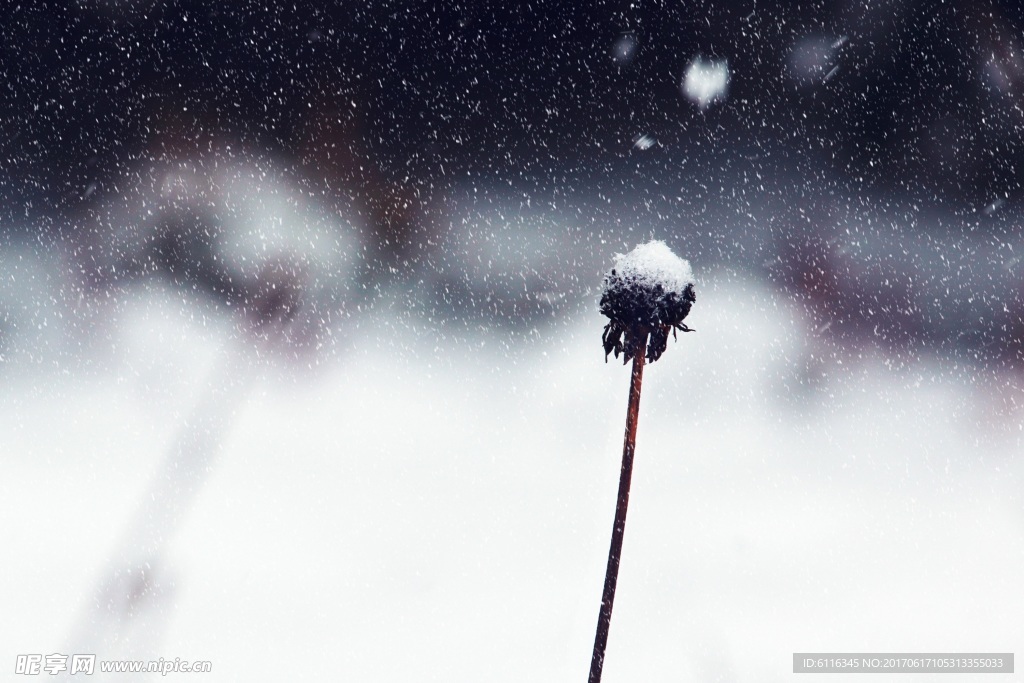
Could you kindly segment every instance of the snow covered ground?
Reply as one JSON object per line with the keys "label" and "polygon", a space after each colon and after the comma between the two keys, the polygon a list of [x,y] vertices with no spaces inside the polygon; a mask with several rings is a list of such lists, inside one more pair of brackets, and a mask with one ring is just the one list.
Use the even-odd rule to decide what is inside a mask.
{"label": "snow covered ground", "polygon": [[[507,353],[501,328],[461,337],[418,317],[382,313],[366,317],[328,363],[298,374],[270,365],[255,367],[202,488],[182,518],[156,582],[168,588],[154,612],[159,636],[137,646],[156,657],[211,660],[216,681],[344,680],[367,681],[583,681],[587,673],[614,507],[629,370],[603,360],[597,305],[539,333],[526,348]],[[825,353],[797,311],[751,281],[722,271],[699,274],[698,299],[687,321],[698,333],[681,336],[645,377],[632,496],[604,681],[790,681],[793,652],[882,651],[1014,651],[1024,638],[1024,586],[1018,577],[1024,557],[1019,412],[998,409],[999,395],[974,383],[969,372],[923,358],[893,370],[881,356]],[[0,450],[6,463],[0,485],[0,542],[8,559],[0,586],[2,662],[22,653],[66,652],[70,635],[176,430],[225,354],[226,325],[204,324],[169,292],[155,288],[125,306],[102,361],[84,368],[11,375],[0,390]]]}

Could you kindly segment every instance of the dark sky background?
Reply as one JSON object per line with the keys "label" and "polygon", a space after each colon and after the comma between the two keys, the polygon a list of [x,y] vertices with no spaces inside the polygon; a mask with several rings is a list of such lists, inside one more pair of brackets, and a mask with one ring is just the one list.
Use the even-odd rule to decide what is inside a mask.
{"label": "dark sky background", "polygon": [[[639,130],[652,133],[670,149],[663,163],[708,155],[707,147],[774,145],[796,154],[826,157],[840,177],[864,176],[869,187],[972,207],[1017,187],[1019,104],[1021,7],[1015,3],[933,2],[868,3],[634,2],[592,3],[362,3],[19,2],[5,10],[2,61],[4,213],[34,217],[77,207],[91,182],[105,188],[138,159],[202,150],[218,138],[285,155],[299,163],[312,161],[326,137],[347,136],[347,154],[373,165],[387,180],[431,184],[457,172],[583,184],[615,168]],[[680,96],[679,84],[686,64],[696,55],[727,59],[733,75],[727,104],[703,113]],[[795,42],[804,36],[847,38],[833,60],[841,69],[825,83],[803,84],[786,67]],[[1013,92],[1001,94],[982,75],[991,55],[1002,64]],[[635,36],[637,49],[628,65],[611,59],[614,41],[625,32]],[[953,159],[944,159],[930,146],[953,147]],[[319,171],[298,171],[316,183]]]}
{"label": "dark sky background", "polygon": [[[446,230],[430,208],[453,188],[469,185],[551,203],[567,196],[582,204],[598,199],[655,228],[682,230],[703,220],[708,229],[688,237],[691,255],[705,263],[734,261],[802,301],[839,336],[882,336],[888,345],[925,343],[1020,362],[1020,278],[1002,256],[1018,241],[1024,53],[1021,49],[1024,12],[1018,3],[953,1],[772,3],[722,2],[311,3],[97,2],[20,2],[5,7],[0,73],[0,230],[9,241],[46,237],[104,240],[102,205],[122,194],[140,172],[192,158],[210,164],[272,156],[295,183],[330,206],[356,205],[367,212],[385,261],[401,263]],[[682,96],[680,85],[688,63],[698,57],[729,62],[729,98],[702,109]],[[871,244],[964,246],[952,275],[942,275],[944,255],[904,248],[902,265],[882,250],[851,257],[843,221],[858,214]],[[746,219],[715,222],[714,206],[723,203]],[[658,141],[651,153],[638,154],[632,143],[642,134]],[[636,45],[629,59],[615,59],[615,45],[625,37]],[[946,301],[919,291],[914,280],[937,293],[955,288]],[[216,276],[198,280],[216,290]]]}

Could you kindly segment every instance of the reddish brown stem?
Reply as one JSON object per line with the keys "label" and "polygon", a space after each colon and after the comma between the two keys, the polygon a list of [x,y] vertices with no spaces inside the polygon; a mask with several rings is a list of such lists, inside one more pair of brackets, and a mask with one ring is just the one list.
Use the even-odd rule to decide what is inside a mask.
{"label": "reddish brown stem", "polygon": [[606,571],[602,601],[596,634],[588,683],[600,683],[615,593],[625,526],[635,446],[644,363],[644,356],[647,345],[647,334],[644,334],[637,348],[633,361],[622,461],[615,517]]}

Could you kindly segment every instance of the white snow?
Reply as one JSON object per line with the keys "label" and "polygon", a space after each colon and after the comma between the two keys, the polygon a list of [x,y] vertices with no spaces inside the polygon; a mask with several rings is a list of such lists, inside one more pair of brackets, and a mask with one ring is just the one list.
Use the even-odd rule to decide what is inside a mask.
{"label": "white snow", "polygon": [[698,57],[689,64],[683,82],[683,91],[688,98],[703,109],[714,102],[725,98],[730,77],[727,60],[706,61],[702,58]]}
{"label": "white snow", "polygon": [[659,283],[666,292],[682,292],[688,285],[695,284],[692,269],[688,261],[679,257],[661,240],[653,240],[644,244],[639,245],[627,254],[616,254],[614,268],[620,279],[648,286],[653,289]]}
{"label": "white snow", "polygon": [[[362,321],[354,348],[318,370],[315,381],[262,380],[240,405],[211,470],[168,549],[165,568],[177,591],[157,606],[166,613],[163,636],[147,643],[146,655],[212,660],[220,681],[316,680],[329,668],[345,680],[408,681],[428,670],[445,680],[522,681],[585,680],[592,647],[618,482],[628,372],[605,366],[592,352],[605,319],[590,309],[550,332],[524,357],[511,360],[498,344],[460,354],[384,315]],[[702,273],[701,333],[687,337],[687,353],[667,353],[645,379],[643,411],[605,680],[664,680],[673,676],[740,681],[789,680],[791,652],[855,646],[876,651],[929,651],[968,642],[1006,652],[1024,639],[1021,512],[1020,408],[997,416],[973,376],[952,374],[930,360],[898,373],[880,358],[834,357],[818,348],[797,307],[729,271]],[[0,543],[8,556],[0,599],[10,617],[0,624],[6,654],[68,652],[65,637],[153,477],[176,425],[217,358],[217,334],[173,310],[169,292],[161,309],[149,298],[124,310],[131,349],[100,368],[0,386],[0,447],[6,469],[0,481],[0,517]],[[174,337],[138,336],[158,321],[178,321]],[[140,366],[177,379],[172,391],[139,374]],[[125,339],[115,335],[110,348],[125,352]],[[115,657],[113,646],[95,652],[102,659]]]}

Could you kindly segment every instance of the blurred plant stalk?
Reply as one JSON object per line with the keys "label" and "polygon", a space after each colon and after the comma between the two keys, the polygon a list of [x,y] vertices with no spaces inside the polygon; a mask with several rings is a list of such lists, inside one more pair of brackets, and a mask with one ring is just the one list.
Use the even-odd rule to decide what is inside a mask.
{"label": "blurred plant stalk", "polygon": [[[85,605],[71,635],[70,652],[100,654],[105,658],[154,659],[159,641],[172,610],[169,600],[174,592],[173,577],[169,575],[165,561],[166,549],[210,472],[225,434],[236,412],[260,373],[255,369],[268,347],[284,345],[297,304],[297,293],[289,284],[272,282],[255,300],[235,338],[226,343],[192,410],[179,427],[160,466],[103,569],[94,594]],[[60,680],[73,680],[66,672]]]}

